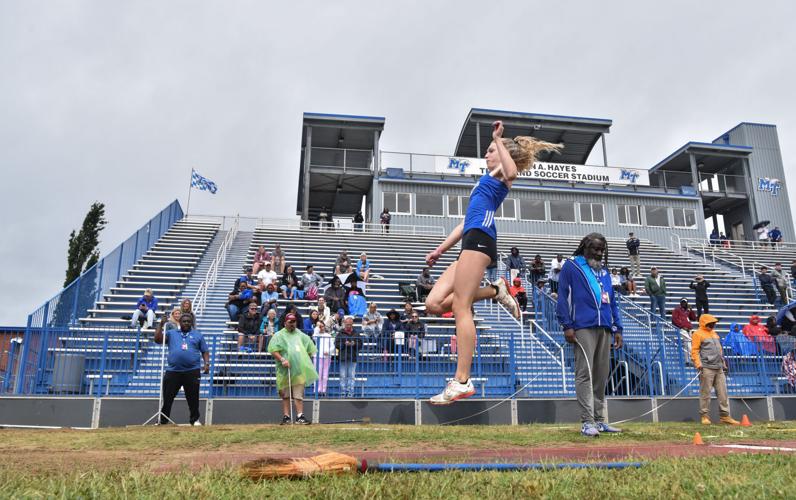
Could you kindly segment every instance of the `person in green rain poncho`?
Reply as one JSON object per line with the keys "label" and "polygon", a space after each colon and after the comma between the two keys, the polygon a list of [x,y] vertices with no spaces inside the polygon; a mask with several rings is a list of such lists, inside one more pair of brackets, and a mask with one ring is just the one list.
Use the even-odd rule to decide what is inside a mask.
{"label": "person in green rain poncho", "polygon": [[277,388],[282,399],[283,417],[281,424],[287,424],[291,422],[291,415],[290,398],[291,394],[295,405],[296,415],[295,424],[308,424],[312,423],[303,415],[303,403],[305,386],[312,384],[319,378],[311,358],[316,352],[316,347],[312,339],[296,328],[296,316],[291,313],[285,317],[285,327],[276,333],[268,345],[268,352],[272,354],[276,360],[277,371],[276,376]]}

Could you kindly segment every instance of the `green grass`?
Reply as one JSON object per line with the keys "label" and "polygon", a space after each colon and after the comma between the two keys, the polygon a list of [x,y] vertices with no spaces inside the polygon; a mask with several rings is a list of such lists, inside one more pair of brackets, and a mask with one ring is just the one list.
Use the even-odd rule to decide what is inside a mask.
{"label": "green grass", "polygon": [[[356,450],[397,451],[449,450],[454,458],[458,451],[554,446],[604,446],[612,444],[690,443],[695,431],[701,432],[706,442],[745,443],[756,441],[796,441],[796,422],[775,422],[744,428],[671,423],[625,425],[626,433],[589,440],[580,436],[576,425],[423,427],[407,426],[258,426],[162,427],[103,429],[92,431],[0,429],[0,498],[325,498],[445,498],[514,499],[534,497],[621,498],[796,498],[796,454],[762,455],[739,453],[723,456],[651,459],[642,469],[462,473],[372,474],[255,483],[241,477],[236,466],[192,472],[178,468],[192,457],[211,456],[218,452],[243,454],[293,451],[305,454],[331,449],[356,454]],[[177,466],[169,473],[153,473],[156,464]],[[414,461],[441,460],[420,458]]]}
{"label": "green grass", "polygon": [[375,424],[367,426],[340,425],[336,426],[280,426],[268,425],[188,427],[137,427],[102,429],[91,431],[57,430],[28,430],[10,429],[0,430],[0,452],[11,449],[30,448],[44,448],[54,450],[168,450],[177,447],[209,450],[254,443],[271,443],[284,449],[330,447],[365,447],[371,449],[411,449],[417,446],[433,446],[437,448],[459,448],[468,447],[486,448],[581,444],[585,446],[610,443],[690,442],[695,432],[699,431],[705,437],[728,442],[750,440],[796,440],[796,422],[776,422],[772,423],[759,423],[747,428],[715,425],[708,427],[690,423],[642,424],[627,424],[622,426],[625,432],[617,435],[606,435],[597,440],[589,440],[579,436],[579,425],[481,426],[392,426]]}
{"label": "green grass", "polygon": [[138,470],[121,470],[79,473],[54,471],[37,475],[0,470],[1,497],[33,498],[52,497],[77,498],[278,498],[283,499],[316,498],[333,499],[366,498],[435,498],[512,499],[533,497],[599,499],[610,498],[787,498],[796,496],[796,476],[792,473],[796,465],[792,457],[781,455],[739,455],[693,459],[660,459],[642,468],[612,471],[590,470],[535,471],[508,473],[462,473],[374,474],[333,477],[316,477],[304,480],[282,480],[256,483],[240,477],[235,470],[206,471],[197,474],[181,473],[154,475]]}

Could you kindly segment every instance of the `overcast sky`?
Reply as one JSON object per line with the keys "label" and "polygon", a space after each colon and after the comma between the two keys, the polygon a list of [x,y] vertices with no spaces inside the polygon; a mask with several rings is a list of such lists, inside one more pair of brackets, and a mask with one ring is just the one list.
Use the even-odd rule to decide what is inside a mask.
{"label": "overcast sky", "polygon": [[79,225],[93,200],[106,203],[109,225],[102,235],[101,251],[107,253],[176,197],[185,205],[191,166],[220,185],[216,196],[194,191],[191,212],[295,217],[302,112],[306,111],[386,116],[383,150],[451,154],[469,108],[478,107],[613,119],[607,142],[610,164],[648,168],[689,140],[710,141],[742,120],[777,124],[786,173],[786,186],[795,185],[796,131],[795,1],[645,2],[422,1],[404,2],[80,1],[49,2],[0,0],[0,207],[4,216],[0,249],[0,325],[24,325],[27,314],[59,290],[64,277],[68,234]]}

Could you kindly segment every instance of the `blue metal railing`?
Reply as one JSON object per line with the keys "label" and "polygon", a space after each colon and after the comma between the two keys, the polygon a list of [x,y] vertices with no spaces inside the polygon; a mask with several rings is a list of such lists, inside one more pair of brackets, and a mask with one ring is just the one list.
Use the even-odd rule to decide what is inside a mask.
{"label": "blue metal railing", "polygon": [[47,353],[47,341],[52,337],[51,333],[61,333],[67,328],[76,324],[80,318],[85,317],[89,309],[119,280],[123,273],[130,269],[149,248],[184,215],[177,199],[162,210],[125,241],[28,316],[24,341],[18,354],[15,377],[19,381],[14,384],[16,394],[22,394],[29,385],[27,379],[40,377]]}

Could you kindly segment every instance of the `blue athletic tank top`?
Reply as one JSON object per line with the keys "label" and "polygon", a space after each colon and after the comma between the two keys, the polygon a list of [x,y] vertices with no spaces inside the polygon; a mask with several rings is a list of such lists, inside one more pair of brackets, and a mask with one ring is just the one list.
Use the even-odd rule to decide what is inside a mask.
{"label": "blue athletic tank top", "polygon": [[494,221],[495,212],[507,195],[509,191],[509,187],[501,181],[493,177],[487,171],[479,180],[471,192],[469,203],[464,223],[463,234],[472,229],[479,229],[487,234],[494,239],[497,239],[496,229]]}

